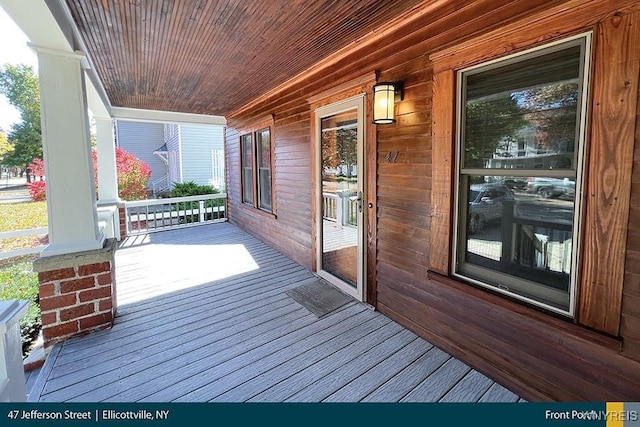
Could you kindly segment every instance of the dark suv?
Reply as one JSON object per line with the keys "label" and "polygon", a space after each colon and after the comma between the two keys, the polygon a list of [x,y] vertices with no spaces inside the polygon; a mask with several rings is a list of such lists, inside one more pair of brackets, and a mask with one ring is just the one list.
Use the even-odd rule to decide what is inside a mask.
{"label": "dark suv", "polygon": [[514,201],[514,196],[512,190],[506,185],[502,183],[488,183],[486,184],[471,184],[469,192],[468,231],[471,234],[476,234],[483,230],[486,223],[498,220],[503,216],[503,205],[505,201]]}

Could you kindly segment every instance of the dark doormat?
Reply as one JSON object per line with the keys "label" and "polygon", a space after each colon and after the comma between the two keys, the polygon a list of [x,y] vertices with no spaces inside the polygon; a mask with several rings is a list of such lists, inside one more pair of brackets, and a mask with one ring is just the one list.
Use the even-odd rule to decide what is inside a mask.
{"label": "dark doormat", "polygon": [[317,281],[297,287],[286,292],[286,294],[319,318],[322,317],[353,300],[350,296],[346,295],[330,284],[318,279]]}

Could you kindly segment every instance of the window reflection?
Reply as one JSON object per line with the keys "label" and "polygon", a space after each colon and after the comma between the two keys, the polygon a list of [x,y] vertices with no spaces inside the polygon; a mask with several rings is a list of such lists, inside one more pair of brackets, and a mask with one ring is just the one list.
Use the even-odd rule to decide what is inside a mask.
{"label": "window reflection", "polygon": [[[572,238],[575,185],[573,181],[562,178],[534,177],[524,178],[526,183],[516,184],[512,179],[494,180],[488,176],[471,176],[466,189],[468,205],[466,210],[467,220],[467,230],[465,242],[465,262],[471,264],[536,282],[559,290],[568,291],[571,269]],[[556,186],[549,188],[551,182]]]}
{"label": "window reflection", "polygon": [[572,169],[575,165],[577,110],[579,96],[580,46],[574,46],[562,50],[480,73],[468,75],[465,114],[464,141],[464,168]]}

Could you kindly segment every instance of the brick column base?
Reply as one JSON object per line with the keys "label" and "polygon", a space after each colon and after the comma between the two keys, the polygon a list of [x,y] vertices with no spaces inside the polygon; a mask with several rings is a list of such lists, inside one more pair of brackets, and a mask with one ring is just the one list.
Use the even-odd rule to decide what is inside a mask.
{"label": "brick column base", "polygon": [[123,240],[127,235],[127,227],[125,207],[122,203],[122,205],[118,205],[119,214],[120,230],[120,240]]}
{"label": "brick column base", "polygon": [[115,267],[114,257],[117,246],[117,239],[107,239],[104,248],[92,251],[36,258],[33,264],[39,279],[39,299],[42,315],[43,336],[46,347],[74,336],[111,327],[116,314]]}

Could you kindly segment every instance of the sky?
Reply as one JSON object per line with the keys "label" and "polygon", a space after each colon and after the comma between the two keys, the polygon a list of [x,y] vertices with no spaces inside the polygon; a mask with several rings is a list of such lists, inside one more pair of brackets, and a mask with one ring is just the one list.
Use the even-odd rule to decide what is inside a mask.
{"label": "sky", "polygon": [[[37,59],[36,55],[27,45],[27,38],[0,6],[0,66],[7,63],[14,64],[24,64],[33,66],[37,71]],[[0,94],[0,128],[9,133],[11,125],[20,121],[20,116],[18,111],[10,105],[4,96]]]}

